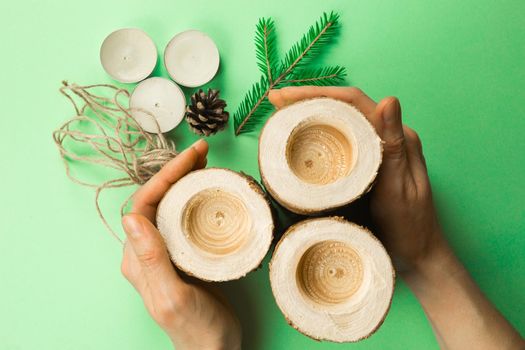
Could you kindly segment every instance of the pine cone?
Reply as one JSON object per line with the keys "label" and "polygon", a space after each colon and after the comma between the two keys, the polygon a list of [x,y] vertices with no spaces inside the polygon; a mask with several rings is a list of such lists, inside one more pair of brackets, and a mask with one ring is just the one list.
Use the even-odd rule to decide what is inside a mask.
{"label": "pine cone", "polygon": [[219,98],[219,90],[213,89],[209,89],[207,94],[200,89],[191,96],[191,104],[187,106],[186,113],[186,119],[192,131],[199,135],[209,136],[214,134],[224,128],[229,118],[229,113],[223,109],[227,106],[225,101]]}

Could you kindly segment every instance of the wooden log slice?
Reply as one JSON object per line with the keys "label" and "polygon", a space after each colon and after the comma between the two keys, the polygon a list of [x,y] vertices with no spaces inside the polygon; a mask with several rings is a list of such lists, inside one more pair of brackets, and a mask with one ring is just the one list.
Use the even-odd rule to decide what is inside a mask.
{"label": "wooden log slice", "polygon": [[265,187],[275,200],[294,213],[303,214],[317,214],[333,210],[350,203],[369,190],[377,174],[382,158],[382,145],[381,140],[368,120],[353,106],[344,102],[328,98],[316,98],[295,103],[277,111],[267,122],[261,133],[259,143],[259,164],[261,176]]}
{"label": "wooden log slice", "polygon": [[260,186],[249,177],[226,169],[210,168],[190,173],[174,184],[169,190],[159,205],[157,213],[157,225],[166,242],[172,260],[176,266],[188,274],[207,281],[224,281],[238,279],[259,266],[271,244],[274,226],[270,207]]}
{"label": "wooden log slice", "polygon": [[395,273],[389,256],[380,242],[367,229],[347,221],[339,217],[328,217],[305,220],[289,228],[277,245],[270,263],[270,279],[272,291],[279,307],[290,324],[295,328],[311,338],[336,342],[355,342],[368,337],[377,330],[384,320],[391,304],[394,289]]}

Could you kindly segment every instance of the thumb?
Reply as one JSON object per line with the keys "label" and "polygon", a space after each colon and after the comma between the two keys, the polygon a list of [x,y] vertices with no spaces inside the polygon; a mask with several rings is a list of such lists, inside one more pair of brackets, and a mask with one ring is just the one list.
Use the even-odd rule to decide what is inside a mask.
{"label": "thumb", "polygon": [[402,189],[407,179],[407,174],[409,170],[401,113],[401,109],[398,98],[392,97],[387,97],[378,104],[375,111],[378,126],[378,132],[384,142],[383,149],[383,160],[378,177],[378,187],[390,191],[398,191]]}
{"label": "thumb", "polygon": [[379,133],[384,142],[384,153],[383,157],[385,162],[396,163],[402,163],[406,162],[406,153],[405,138],[403,128],[401,112],[401,107],[398,99],[394,97],[388,97],[379,102],[376,108],[376,113],[380,120],[381,127]]}
{"label": "thumb", "polygon": [[162,281],[164,283],[170,281],[177,283],[181,281],[172,264],[163,239],[155,226],[145,217],[139,214],[128,214],[123,217],[122,222],[125,231],[129,242],[143,271],[142,277],[145,278],[147,283],[154,288]]}

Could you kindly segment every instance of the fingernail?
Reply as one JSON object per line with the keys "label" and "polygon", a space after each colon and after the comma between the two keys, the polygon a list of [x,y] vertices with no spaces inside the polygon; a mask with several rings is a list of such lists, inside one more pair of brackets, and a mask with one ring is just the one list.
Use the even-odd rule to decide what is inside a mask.
{"label": "fingernail", "polygon": [[202,142],[204,142],[204,140],[202,139],[200,139],[198,140],[191,145],[190,147],[194,147],[196,146]]}
{"label": "fingernail", "polygon": [[139,238],[142,234],[143,227],[139,221],[133,217],[129,215],[127,215],[122,218],[122,224],[127,235],[129,237],[132,239],[135,239]]}
{"label": "fingernail", "polygon": [[400,111],[399,103],[398,103],[397,99],[394,99],[389,102],[385,108],[384,112],[383,117],[385,124],[390,125],[394,124],[397,118]]}
{"label": "fingernail", "polygon": [[383,114],[383,119],[386,125],[390,125],[393,124],[395,116],[393,109],[390,105],[391,103],[385,108],[385,110]]}

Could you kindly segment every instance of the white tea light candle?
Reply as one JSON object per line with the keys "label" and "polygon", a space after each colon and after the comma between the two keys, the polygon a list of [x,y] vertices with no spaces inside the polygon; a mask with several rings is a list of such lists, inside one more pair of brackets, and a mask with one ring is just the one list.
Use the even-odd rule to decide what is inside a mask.
{"label": "white tea light candle", "polygon": [[166,132],[170,131],[178,125],[184,117],[186,104],[185,97],[180,87],[168,79],[157,77],[153,77],[143,81],[137,85],[130,98],[130,107],[132,115],[144,130],[151,133]]}
{"label": "white tea light candle", "polygon": [[201,31],[195,30],[190,30],[177,34],[168,44],[165,50],[164,58],[166,69],[173,80],[182,85],[188,87],[195,87],[203,85],[210,81],[215,75],[219,67],[220,58],[218,48],[210,37]]}
{"label": "white tea light candle", "polygon": [[107,36],[102,45],[100,51],[100,57],[101,63],[105,71],[114,79],[123,83],[132,83],[140,81],[148,77],[152,72],[156,65],[157,59],[157,49],[151,38],[142,30],[135,28],[126,28],[115,31]]}

